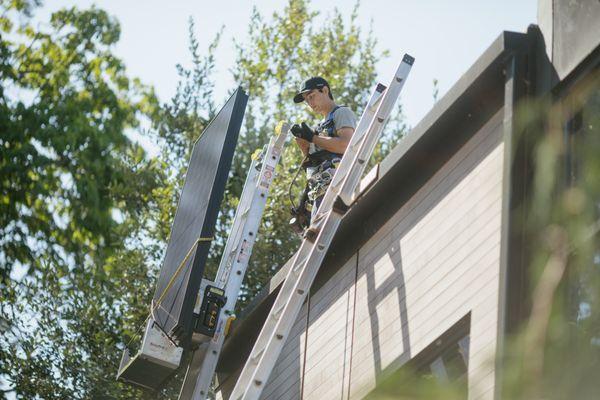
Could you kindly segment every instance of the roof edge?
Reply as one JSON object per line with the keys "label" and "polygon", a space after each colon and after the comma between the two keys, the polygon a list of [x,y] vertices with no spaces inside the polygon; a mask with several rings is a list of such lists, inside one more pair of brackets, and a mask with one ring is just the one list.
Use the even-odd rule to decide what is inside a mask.
{"label": "roof edge", "polygon": [[[472,106],[465,97],[473,96],[480,82],[490,80],[500,88],[504,88],[504,79],[502,75],[504,61],[515,51],[522,50],[527,44],[527,34],[507,31],[503,31],[471,66],[421,120],[376,168],[379,170],[374,182],[366,185],[357,202],[343,219],[340,229],[347,232],[338,232],[329,251],[333,256],[328,255],[323,264],[327,266],[326,276],[330,277],[346,260],[343,252],[336,248],[341,246],[340,242],[345,242],[338,237],[346,235],[350,227],[361,221],[361,209],[369,207],[367,199],[376,196],[376,192],[380,191],[380,181],[394,170],[424,143],[431,140],[430,136],[439,132],[439,127],[449,115],[456,114],[456,110]],[[244,355],[249,352],[267,314],[291,265],[293,255],[270,280],[260,293],[245,307],[231,327],[230,334],[225,344],[217,370],[221,372],[233,372],[239,363],[243,362]],[[357,248],[361,239],[351,241],[349,247]],[[329,262],[334,256],[338,259],[333,265]],[[319,276],[324,271],[322,267]],[[503,78],[495,81],[499,76]]]}

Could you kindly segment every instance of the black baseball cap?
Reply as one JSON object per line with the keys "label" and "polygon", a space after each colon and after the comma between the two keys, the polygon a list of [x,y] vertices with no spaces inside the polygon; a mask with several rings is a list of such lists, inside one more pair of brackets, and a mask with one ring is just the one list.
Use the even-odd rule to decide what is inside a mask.
{"label": "black baseball cap", "polygon": [[294,97],[293,99],[295,103],[300,103],[304,101],[303,94],[315,89],[319,89],[326,86],[330,88],[329,84],[324,78],[320,77],[311,77],[304,82],[299,91]]}

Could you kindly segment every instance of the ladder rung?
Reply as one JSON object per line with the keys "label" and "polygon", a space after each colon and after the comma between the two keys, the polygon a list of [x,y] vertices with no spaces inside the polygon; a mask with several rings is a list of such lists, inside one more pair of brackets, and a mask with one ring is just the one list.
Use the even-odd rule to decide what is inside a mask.
{"label": "ladder rung", "polygon": [[292,269],[294,272],[298,272],[301,268],[302,267],[303,267],[306,262],[308,258],[308,256],[301,261],[296,263],[295,263]]}
{"label": "ladder rung", "polygon": [[377,88],[376,89],[377,97],[373,100],[369,106],[368,104],[368,108],[374,111],[376,111],[377,108],[387,89],[384,84],[378,84]]}
{"label": "ladder rung", "polygon": [[252,356],[251,361],[252,359],[252,363],[257,364],[259,362],[262,355],[264,351],[264,347],[262,350],[257,353],[257,354]]}
{"label": "ladder rung", "polygon": [[285,306],[285,304],[282,304],[278,309],[273,312],[273,319],[278,320]]}
{"label": "ladder rung", "polygon": [[304,235],[305,238],[310,241],[313,242],[315,241],[320,231],[318,228],[316,228],[314,229],[309,227],[306,231]]}
{"label": "ladder rung", "polygon": [[361,143],[360,139],[359,141],[358,139],[350,148],[351,151],[355,151],[359,146],[360,148]]}
{"label": "ladder rung", "polygon": [[337,192],[341,185],[343,181],[343,177],[341,177],[337,179],[337,182],[334,178],[334,181],[330,184],[329,188],[335,193]]}
{"label": "ladder rung", "polygon": [[310,225],[315,225],[315,226],[319,225],[320,222],[321,224],[327,214],[326,212],[319,212],[314,219],[313,223]]}
{"label": "ladder rung", "polygon": [[305,237],[314,242],[314,240],[319,233],[325,221],[325,217],[327,216],[327,213],[319,213],[315,219],[315,220],[307,229],[305,233]]}
{"label": "ladder rung", "polygon": [[366,129],[356,132],[355,141],[355,143],[360,143],[360,142],[367,132],[367,130]]}

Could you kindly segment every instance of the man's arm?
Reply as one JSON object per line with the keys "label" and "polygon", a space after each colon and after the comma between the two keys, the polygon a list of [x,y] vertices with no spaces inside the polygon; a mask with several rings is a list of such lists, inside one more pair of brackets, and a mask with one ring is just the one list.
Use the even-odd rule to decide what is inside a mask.
{"label": "man's arm", "polygon": [[339,154],[343,154],[345,151],[349,143],[354,132],[354,128],[348,127],[343,127],[336,131],[338,137],[320,136],[315,135],[313,138],[313,143],[322,148],[331,152]]}

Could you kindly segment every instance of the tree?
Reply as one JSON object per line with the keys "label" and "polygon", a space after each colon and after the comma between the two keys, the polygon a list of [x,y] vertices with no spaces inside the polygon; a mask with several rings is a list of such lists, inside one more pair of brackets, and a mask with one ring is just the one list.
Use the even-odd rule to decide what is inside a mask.
{"label": "tree", "polygon": [[0,36],[0,194],[0,282],[2,333],[0,341],[0,366],[3,397],[9,392],[18,398],[66,398],[133,397],[139,392],[113,381],[120,354],[115,348],[127,335],[128,320],[124,316],[141,314],[148,304],[153,275],[147,252],[139,242],[148,222],[148,210],[153,207],[153,194],[164,178],[156,161],[147,159],[142,148],[129,139],[126,132],[139,126],[140,115],[150,112],[156,105],[152,91],[127,76],[123,63],[112,54],[112,47],[119,40],[120,24],[101,10],[94,8],[88,10],[66,9],[54,13],[46,27],[36,29],[29,22],[39,1],[1,1]]}
{"label": "tree", "polygon": [[[0,310],[0,387],[4,397],[29,398],[144,398],[148,394],[114,380],[122,348],[139,338],[140,323],[146,318],[159,266],[161,262],[192,145],[215,112],[212,77],[217,36],[205,54],[200,51],[190,22],[191,69],[178,66],[180,85],[170,102],[159,106],[151,89],[128,77],[122,62],[111,53],[121,31],[117,21],[98,8],[58,10],[47,25],[35,29],[29,21],[40,1],[1,1],[0,25],[0,185],[0,292],[2,303]],[[327,18],[332,24],[317,27],[319,15],[308,10],[308,1],[290,0],[285,10],[267,23],[254,11],[248,43],[238,44],[238,63],[233,75],[251,93],[250,103],[218,223],[218,237],[211,251],[209,271],[216,269],[250,161],[250,154],[264,144],[279,119],[308,119],[307,111],[293,106],[289,100],[298,83],[308,75],[321,74],[329,78],[339,102],[353,107],[358,114],[374,79],[375,64],[384,53],[376,54],[371,33],[364,37],[356,26],[357,4],[347,23],[337,9]],[[299,244],[287,226],[289,204],[288,187],[301,155],[290,146],[283,158],[281,171],[274,185],[242,300],[247,302]],[[162,148],[159,157],[150,160],[141,147],[130,140],[127,131],[138,129],[141,118],[152,120],[151,138]],[[156,397],[172,398],[179,383],[177,379]],[[397,137],[385,139],[377,152],[382,156]],[[324,58],[310,58],[308,54],[324,54]]]}
{"label": "tree", "polygon": [[[355,5],[347,22],[337,8],[322,18],[318,13],[309,9],[310,2],[305,0],[290,0],[281,13],[275,12],[269,22],[255,10],[252,15],[246,43],[236,43],[237,55],[234,77],[249,93],[250,98],[229,181],[218,230],[220,237],[225,238],[243,185],[251,154],[267,142],[278,121],[316,121],[316,115],[310,115],[308,109],[294,104],[291,100],[301,81],[311,76],[321,75],[328,79],[337,103],[349,106],[360,116],[368,95],[375,83],[375,65],[387,52],[376,52],[376,41],[370,32],[365,36],[357,25],[359,3]],[[274,181],[243,288],[240,307],[252,298],[296,250],[300,241],[292,232],[288,224],[292,197],[295,202],[304,182],[303,176],[289,189],[301,160],[300,153],[291,142],[282,157],[277,177]],[[404,133],[405,127],[400,108],[375,151],[375,160],[381,160]],[[222,247],[214,246],[213,263],[218,259]]]}
{"label": "tree", "polygon": [[600,75],[596,69],[554,99],[542,98],[520,102],[517,108],[517,143],[530,143],[533,160],[532,190],[528,200],[522,206],[520,224],[527,239],[528,263],[526,271],[529,296],[527,307],[529,313],[517,332],[509,338],[503,372],[505,376],[502,389],[507,397],[518,399],[562,399],[566,398],[589,399],[597,396],[600,373],[600,179],[600,138],[597,134],[600,117]]}
{"label": "tree", "polygon": [[[185,175],[193,146],[216,112],[216,108],[213,93],[214,84],[212,77],[216,62],[214,52],[219,44],[221,33],[217,34],[204,54],[200,51],[198,42],[194,34],[195,26],[194,21],[190,17],[188,30],[189,48],[192,58],[192,66],[188,69],[180,64],[176,65],[179,80],[175,94],[169,101],[154,109],[151,115],[152,125],[151,134],[154,142],[159,144],[160,152],[157,159],[166,175],[160,186],[153,193],[157,206],[150,211],[151,228],[146,239],[154,244],[153,258],[159,265],[163,258],[179,198],[183,187]],[[183,367],[167,383],[160,393],[160,398],[176,398],[186,371]],[[138,326],[142,325],[147,315],[139,314],[133,318]],[[137,336],[132,338],[139,341],[141,337]],[[150,298],[144,303],[150,305]],[[217,241],[225,239],[221,237]]]}

